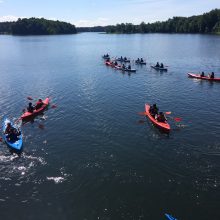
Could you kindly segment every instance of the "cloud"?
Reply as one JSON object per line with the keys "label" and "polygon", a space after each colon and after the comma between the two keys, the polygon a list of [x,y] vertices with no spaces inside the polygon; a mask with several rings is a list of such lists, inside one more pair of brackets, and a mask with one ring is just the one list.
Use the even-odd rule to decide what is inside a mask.
{"label": "cloud", "polygon": [[91,20],[83,19],[76,21],[70,22],[72,23],[78,27],[87,27],[100,26],[104,26],[108,25],[110,20],[108,18],[100,17],[99,18]]}
{"label": "cloud", "polygon": [[0,22],[13,21],[17,21],[19,17],[11,15],[7,15],[5,16],[0,16]]}

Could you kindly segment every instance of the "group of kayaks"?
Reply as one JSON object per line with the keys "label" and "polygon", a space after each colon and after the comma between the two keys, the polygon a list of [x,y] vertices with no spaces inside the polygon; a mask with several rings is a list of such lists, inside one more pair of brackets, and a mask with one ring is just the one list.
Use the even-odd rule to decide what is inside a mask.
{"label": "group of kayaks", "polygon": [[[150,106],[149,104],[145,104],[145,114],[153,124],[161,130],[167,133],[169,133],[171,129],[171,128],[168,122],[167,121],[163,122],[160,122],[155,118],[151,115],[150,110]],[[130,60],[126,58],[127,59],[122,58],[118,58],[112,61],[110,59],[110,55],[106,56],[104,54],[103,58],[105,59],[105,63],[106,65],[119,70],[130,72],[136,72],[136,69],[127,68],[123,68],[124,65],[116,64],[118,63],[114,61],[125,62],[130,62]],[[188,73],[188,76],[192,78],[200,79],[204,80],[220,82],[220,78],[213,77],[209,76],[205,76],[200,74]],[[158,71],[168,71],[168,69],[163,66],[163,64],[162,63],[160,67],[157,62],[157,65],[153,66],[152,64],[151,67],[152,68]],[[138,59],[134,62],[137,64],[141,64],[146,65],[146,62],[143,61],[143,59]]]}
{"label": "group of kayaks", "polygon": [[117,64],[116,64],[112,61],[105,61],[105,63],[106,65],[116,69],[119,70],[127,72],[136,72],[136,69],[129,68],[125,66]]}
{"label": "group of kayaks", "polygon": [[[5,117],[3,120],[2,126],[3,134],[3,139],[9,148],[16,151],[20,151],[22,149],[23,143],[23,137],[21,128],[20,128],[15,124],[7,118]],[[38,115],[43,113],[47,108],[49,105],[49,98],[45,98],[47,99],[43,100],[43,104],[41,108],[38,109],[33,111],[34,112],[27,112],[29,111],[24,112],[18,120],[23,120],[21,121],[26,122],[33,119]],[[8,123],[10,123],[12,127],[18,130],[20,135],[18,136],[17,136],[16,140],[11,141],[7,138],[7,134],[5,134],[6,126],[7,128]]]}
{"label": "group of kayaks", "polygon": [[[132,62],[131,61],[131,60],[126,58],[126,57],[115,58],[111,60],[109,55],[108,54],[101,57],[104,59],[105,59],[105,64],[108,66],[110,66],[116,69],[129,72],[136,72],[136,69],[132,69],[124,66],[124,65],[115,64],[115,62],[128,63]],[[168,71],[168,69],[164,67],[162,68],[163,67],[159,67],[156,65],[151,65],[150,67],[158,71]],[[135,62],[135,64],[140,65],[145,65],[147,64],[146,61],[145,61],[141,58],[140,60],[139,58],[133,62]]]}

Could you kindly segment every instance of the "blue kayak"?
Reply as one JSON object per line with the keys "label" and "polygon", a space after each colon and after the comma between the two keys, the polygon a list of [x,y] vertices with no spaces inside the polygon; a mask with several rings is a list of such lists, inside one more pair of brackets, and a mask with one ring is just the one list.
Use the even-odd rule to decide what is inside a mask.
{"label": "blue kayak", "polygon": [[168,214],[165,214],[165,216],[166,216],[168,220],[177,220],[177,219]]}
{"label": "blue kayak", "polygon": [[8,135],[4,134],[4,132],[7,126],[7,123],[11,123],[11,124],[14,128],[18,129],[9,119],[5,118],[4,117],[3,124],[3,138],[6,143],[8,146],[9,147],[14,150],[20,151],[22,147],[23,143],[22,138],[22,133],[19,135],[15,141],[11,141],[6,138],[6,136]]}

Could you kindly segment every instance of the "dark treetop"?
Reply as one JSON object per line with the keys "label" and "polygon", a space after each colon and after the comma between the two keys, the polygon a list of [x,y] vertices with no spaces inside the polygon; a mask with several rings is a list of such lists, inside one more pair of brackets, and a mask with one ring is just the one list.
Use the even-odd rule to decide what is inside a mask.
{"label": "dark treetop", "polygon": [[47,20],[43,18],[28,18],[30,19],[25,18],[23,19],[19,19],[15,22],[6,22],[0,23],[0,33],[7,33],[15,35],[45,35],[64,34],[73,34],[77,33],[75,26],[69,23],[58,21]]}
{"label": "dark treetop", "polygon": [[216,9],[202,15],[197,16],[185,17],[173,17],[173,18],[163,22],[147,23],[147,24],[143,22],[139,25],[134,25],[130,23],[123,24],[118,24],[114,26],[107,26],[106,28],[106,32],[109,33],[220,33],[220,9]]}

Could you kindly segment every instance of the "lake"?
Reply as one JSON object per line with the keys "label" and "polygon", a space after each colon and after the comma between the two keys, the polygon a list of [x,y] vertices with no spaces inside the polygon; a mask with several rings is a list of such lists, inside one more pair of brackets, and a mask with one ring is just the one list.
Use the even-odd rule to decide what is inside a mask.
{"label": "lake", "polygon": [[[112,35],[93,33],[84,33],[75,35],[47,36],[0,36],[0,120],[5,116],[15,120],[20,117],[28,103],[27,96],[34,97],[34,102],[39,98],[51,97],[51,103],[58,107],[48,109],[42,117],[38,117],[33,123],[23,124],[24,144],[22,155],[12,154],[4,143],[0,143],[0,219],[51,219],[55,220],[64,219],[88,220],[99,219],[103,220],[130,219],[165,219],[164,213],[170,213],[179,220],[204,219],[220,220],[219,206],[220,202],[220,97],[220,83],[196,80],[187,77],[188,72],[214,71],[220,78],[220,37],[216,35],[156,34]],[[169,120],[172,130],[169,136],[160,132],[144,116],[140,116],[137,112],[143,112],[145,103],[157,103],[161,111],[172,111]],[[106,66],[101,56],[107,52],[113,57],[126,56],[133,60],[142,56],[147,62],[147,66],[137,66],[133,61],[131,65],[137,69],[137,73],[127,74]],[[158,72],[150,68],[150,64],[155,64],[158,60],[168,66],[168,72]],[[171,117],[181,117],[181,122],[175,122]]]}

